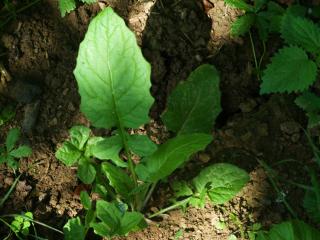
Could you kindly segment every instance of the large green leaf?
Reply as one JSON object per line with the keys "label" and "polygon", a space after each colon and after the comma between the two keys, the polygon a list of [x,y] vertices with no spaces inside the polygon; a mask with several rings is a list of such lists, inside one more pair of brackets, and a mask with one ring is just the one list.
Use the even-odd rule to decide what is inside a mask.
{"label": "large green leaf", "polygon": [[250,29],[253,25],[256,19],[255,14],[245,14],[245,15],[238,17],[233,23],[231,27],[231,35],[234,36],[242,36],[246,34]]}
{"label": "large green leaf", "polygon": [[63,17],[68,13],[75,9],[76,7],[76,5],[75,0],[59,0],[59,7],[62,18]]}
{"label": "large green leaf", "polygon": [[191,74],[186,81],[176,87],[171,94],[168,100],[168,106],[166,111],[162,117],[163,120],[168,129],[177,133],[177,134],[200,133],[210,133],[214,125],[215,120],[221,111],[220,100],[219,79],[219,75],[215,67],[207,64],[199,67],[194,71]]}
{"label": "large green leaf", "polygon": [[75,239],[80,240],[84,240],[85,238],[85,227],[83,226],[79,217],[75,217],[77,218],[72,218],[68,220],[68,222],[64,225],[63,229],[64,235],[64,240],[73,240]]}
{"label": "large green leaf", "polygon": [[91,152],[93,156],[101,160],[110,160],[120,167],[126,167],[127,165],[119,156],[120,151],[123,147],[122,139],[119,135],[115,135],[107,138],[103,138],[103,139],[96,142],[91,148]]}
{"label": "large green leaf", "polygon": [[142,157],[150,155],[157,150],[157,145],[153,142],[150,139],[147,135],[129,135],[128,138],[128,145],[130,150],[136,154]]}
{"label": "large green leaf", "polygon": [[320,111],[320,97],[315,94],[311,92],[307,91],[308,92],[304,92],[303,94],[296,98],[295,103],[301,108],[307,112],[316,112]]}
{"label": "large green leaf", "polygon": [[86,143],[89,138],[90,134],[90,129],[84,126],[74,126],[69,130],[70,136],[70,142],[76,147],[80,150],[82,150]]}
{"label": "large green leaf", "polygon": [[309,60],[308,56],[305,51],[298,47],[293,46],[291,47],[285,47],[278,52],[272,59],[272,62],[267,67],[263,74],[261,87],[260,92],[261,94],[272,93],[294,92],[303,91],[309,87],[316,80],[317,70],[317,66],[313,61]]}
{"label": "large green leaf", "polygon": [[204,149],[212,140],[212,136],[207,134],[192,134],[180,135],[174,138],[169,140],[158,148],[158,150],[151,155],[143,159],[141,163],[137,165],[136,170],[137,173],[140,178],[141,179],[148,182],[156,182],[168,176],[176,169],[189,159],[190,155]]}
{"label": "large green leaf", "polygon": [[233,165],[225,163],[218,163],[205,168],[200,172],[198,176],[193,179],[192,182],[197,192],[200,193],[206,191],[211,201],[215,204],[222,204],[232,199],[244,186],[249,180],[248,174],[243,170]]}
{"label": "large green leaf", "polygon": [[288,44],[298,45],[302,47],[306,50],[310,52],[320,54],[320,27],[308,19],[297,16],[290,14],[286,14],[283,19],[281,30],[281,35],[285,40]]}
{"label": "large green leaf", "polygon": [[96,210],[97,216],[102,222],[108,226],[110,236],[114,234],[120,227],[122,215],[121,211],[120,211],[116,205],[117,204],[107,202],[102,200],[98,200],[96,206]]}
{"label": "large green leaf", "polygon": [[103,172],[107,177],[110,182],[110,184],[116,191],[120,195],[127,200],[131,199],[130,192],[134,189],[135,185],[133,181],[123,170],[108,163],[103,163],[102,166],[102,170]]}
{"label": "large green leaf", "polygon": [[142,228],[140,227],[142,224],[145,228],[146,226],[145,222],[144,217],[141,213],[137,212],[126,212],[121,220],[121,225],[119,233],[119,235],[125,235],[132,231],[139,230]]}
{"label": "large green leaf", "polygon": [[297,220],[291,220],[293,221],[289,221],[278,224],[272,227],[272,229],[266,234],[259,234],[257,240],[314,240],[319,239],[320,233],[318,230],[301,221]]}
{"label": "large green leaf", "polygon": [[136,128],[149,121],[148,113],[153,101],[150,92],[151,83],[150,80],[150,65],[143,57],[141,51],[136,42],[135,36],[126,26],[123,20],[109,7],[101,12],[94,18],[90,24],[84,40],[80,45],[77,61],[77,65],[74,72],[79,88],[79,92],[81,96],[81,110],[96,127],[108,128],[120,126],[130,128]]}

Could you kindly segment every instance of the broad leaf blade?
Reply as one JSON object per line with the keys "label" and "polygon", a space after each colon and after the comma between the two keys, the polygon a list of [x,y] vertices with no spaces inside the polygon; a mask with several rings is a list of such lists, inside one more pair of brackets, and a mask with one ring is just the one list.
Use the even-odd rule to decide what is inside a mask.
{"label": "broad leaf blade", "polygon": [[80,0],[84,3],[91,4],[91,3],[95,3],[98,1],[96,0]]}
{"label": "broad leaf blade", "polygon": [[83,226],[79,217],[75,218],[73,218],[69,219],[67,223],[65,224],[63,228],[64,236],[64,240],[75,240],[73,239],[84,240],[85,238],[85,227]]}
{"label": "broad leaf blade", "polygon": [[70,142],[76,147],[80,150],[82,150],[84,146],[89,138],[90,134],[90,129],[84,126],[74,126],[70,129],[69,134],[70,132]]}
{"label": "broad leaf blade", "polygon": [[[121,220],[121,225],[119,235],[125,235],[129,233],[130,232],[140,230],[141,228],[140,229],[141,222],[145,222],[144,217],[141,213],[137,212],[126,212]],[[146,227],[146,224],[142,224],[145,225]]]}
{"label": "broad leaf blade", "polygon": [[218,72],[214,66],[208,65],[207,64],[199,67],[189,76],[187,80],[176,87],[171,94],[168,100],[168,106],[166,112],[163,114],[162,119],[169,130],[170,130],[178,134],[201,133],[210,133],[214,125],[215,120],[221,111],[220,101],[219,78]]}
{"label": "broad leaf blade", "polygon": [[91,209],[92,204],[91,201],[89,194],[85,191],[81,191],[80,196],[81,204],[83,205],[84,209],[88,210]]}
{"label": "broad leaf blade", "polygon": [[69,13],[76,8],[76,5],[75,0],[59,0],[59,7],[62,18],[63,17],[67,14],[65,13]]}
{"label": "broad leaf blade", "polygon": [[281,34],[282,38],[284,38],[287,43],[294,45],[298,45],[302,47],[306,50],[310,52],[320,54],[320,27],[308,19],[297,16],[293,16],[292,14],[286,14],[283,19],[281,30]]}
{"label": "broad leaf blade", "polygon": [[230,6],[236,8],[238,8],[245,11],[250,12],[254,12],[255,10],[256,9],[252,6],[248,4],[243,0],[225,0],[225,3]]}
{"label": "broad leaf blade", "polygon": [[94,166],[85,158],[81,157],[83,158],[80,158],[79,162],[77,175],[82,182],[86,184],[90,184],[95,180],[96,174],[96,170]]}
{"label": "broad leaf blade", "polygon": [[82,153],[74,146],[70,142],[66,141],[67,142],[64,142],[62,146],[57,150],[55,155],[57,159],[64,163],[65,165],[70,166],[77,162],[80,157]]}
{"label": "broad leaf blade", "polygon": [[243,170],[233,165],[225,163],[218,163],[210,166],[202,170],[199,175],[192,180],[193,185],[198,193],[203,193],[201,192],[206,191],[211,201],[215,204],[223,204],[228,201],[232,199],[244,186],[249,180],[248,174]]}
{"label": "broad leaf blade", "polygon": [[8,134],[6,138],[6,146],[7,152],[10,152],[14,147],[20,136],[20,130],[17,128],[13,128],[11,129],[10,129]]}
{"label": "broad leaf blade", "polygon": [[142,157],[150,155],[157,150],[157,145],[149,139],[149,137],[145,135],[132,135],[128,136],[128,145],[130,150],[136,154]]}
{"label": "broad leaf blade", "polygon": [[84,40],[80,45],[76,68],[74,72],[79,88],[79,92],[81,96],[81,110],[92,123],[96,127],[109,128],[117,126],[122,126],[128,128],[136,128],[149,121],[148,113],[153,101],[150,92],[150,65],[143,57],[141,51],[136,42],[135,36],[126,26],[123,20],[109,7],[96,16],[90,24]]}
{"label": "broad leaf blade", "polygon": [[236,37],[245,35],[250,29],[253,25],[255,21],[255,15],[253,14],[245,14],[245,15],[238,17],[233,23],[231,27],[231,35]]}
{"label": "broad leaf blade", "polygon": [[304,92],[303,94],[296,98],[295,103],[306,112],[320,112],[320,97],[315,94],[311,92],[307,91],[308,92]]}
{"label": "broad leaf blade", "polygon": [[144,180],[148,182],[156,182],[168,176],[181,165],[188,160],[191,155],[199,151],[204,149],[212,140],[212,136],[207,134],[202,134],[194,134],[180,135],[174,138],[169,140],[158,148],[158,150],[148,157],[144,158],[142,162],[136,166],[136,171],[140,179]]}
{"label": "broad leaf blade", "polygon": [[97,216],[104,224],[108,226],[109,230],[108,234],[112,236],[115,232],[117,232],[120,227],[122,215],[121,211],[120,211],[114,203],[110,203],[102,200],[98,200],[96,206],[96,210]]}
{"label": "broad leaf blade", "polygon": [[110,182],[110,184],[116,191],[120,195],[127,200],[130,200],[131,196],[130,197],[130,192],[134,189],[135,185],[133,181],[123,170],[108,163],[104,163],[102,166],[102,170],[103,172],[107,177]]}
{"label": "broad leaf blade", "polygon": [[282,49],[272,58],[272,62],[267,67],[263,74],[261,87],[260,92],[261,94],[272,93],[282,93],[287,92],[289,93],[294,92],[303,91],[313,84],[316,79],[317,71],[317,66],[313,61],[309,60],[307,54],[301,49],[297,47],[291,46],[293,47],[286,47]]}
{"label": "broad leaf blade", "polygon": [[13,150],[9,153],[10,155],[16,158],[27,157],[31,155],[32,153],[32,149],[29,147],[25,145],[23,145]]}
{"label": "broad leaf blade", "polygon": [[120,167],[126,167],[127,165],[119,156],[120,151],[123,147],[122,138],[118,135],[114,136],[112,136],[107,138],[103,138],[102,140],[96,142],[91,148],[91,152],[93,156],[101,160],[110,160]]}

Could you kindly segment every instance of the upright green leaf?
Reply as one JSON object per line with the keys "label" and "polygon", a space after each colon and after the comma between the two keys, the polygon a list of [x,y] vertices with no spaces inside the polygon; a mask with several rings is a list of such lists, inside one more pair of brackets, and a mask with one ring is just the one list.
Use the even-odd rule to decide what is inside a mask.
{"label": "upright green leaf", "polygon": [[142,157],[150,155],[157,150],[157,145],[153,142],[150,139],[147,135],[132,135],[128,136],[128,145],[130,150],[136,154]]}
{"label": "upright green leaf", "polygon": [[245,15],[238,17],[233,23],[231,27],[231,35],[236,37],[245,35],[250,29],[253,25],[256,19],[255,14],[245,14]]}
{"label": "upright green leaf", "polygon": [[69,13],[76,8],[76,5],[75,0],[59,0],[59,7],[62,18],[63,17],[67,14],[65,13]]}
{"label": "upright green leaf", "polygon": [[[125,235],[132,231],[138,230],[142,229],[140,228],[141,222],[145,222],[144,217],[141,213],[137,212],[126,212],[121,220],[121,228],[119,232],[119,235]],[[146,224],[142,224],[145,226],[146,226]]]}
{"label": "upright green leaf", "polygon": [[136,42],[135,36],[126,26],[123,20],[109,7],[101,12],[94,18],[90,24],[84,40],[80,45],[76,68],[74,72],[79,88],[79,92],[81,96],[81,109],[94,126],[98,127],[107,128],[123,126],[129,128],[136,128],[149,121],[148,113],[153,101],[150,92],[151,83],[150,80],[150,65],[143,57],[141,51]]}
{"label": "upright green leaf", "polygon": [[102,170],[103,172],[107,177],[110,182],[110,184],[116,191],[120,195],[127,200],[131,199],[130,192],[134,189],[135,185],[133,181],[123,170],[108,163],[103,163],[102,166]]}
{"label": "upright green leaf", "polygon": [[202,170],[199,175],[192,180],[193,185],[198,193],[203,193],[201,192],[206,191],[211,201],[215,204],[222,204],[232,199],[244,186],[249,180],[248,174],[243,170],[233,165],[225,163],[218,163],[210,166]]}
{"label": "upright green leaf", "polygon": [[80,0],[84,3],[91,4],[91,3],[95,3],[98,1],[96,0]]}
{"label": "upright green leaf", "polygon": [[64,225],[63,229],[64,235],[64,240],[76,240],[74,239],[80,240],[84,240],[85,238],[85,227],[83,226],[79,217],[75,217],[77,218],[72,218],[68,220],[68,222]]}
{"label": "upright green leaf", "polygon": [[20,136],[20,130],[17,128],[13,128],[11,129],[10,129],[8,134],[6,138],[6,146],[7,152],[10,152],[14,147]]}
{"label": "upright green leaf", "polygon": [[148,182],[156,182],[168,176],[176,169],[189,159],[190,155],[204,149],[212,140],[212,135],[202,134],[198,134],[192,134],[180,135],[174,138],[169,140],[158,148],[158,150],[151,155],[143,159],[141,163],[136,166],[136,171],[140,179],[144,180]]}
{"label": "upright green leaf", "polygon": [[90,129],[84,126],[74,126],[70,129],[69,134],[70,132],[70,142],[76,147],[81,151],[88,140],[90,135]]}
{"label": "upright green leaf", "polygon": [[281,30],[281,35],[285,40],[288,44],[297,45],[301,46],[306,50],[310,52],[320,54],[320,27],[308,19],[297,16],[290,14],[286,14],[283,19]]}
{"label": "upright green leaf", "polygon": [[250,12],[254,12],[255,10],[255,8],[251,5],[247,4],[244,0],[225,0],[225,3],[230,6],[236,8],[238,8],[245,11]]}
{"label": "upright green leaf", "polygon": [[91,209],[92,204],[91,201],[89,194],[85,191],[81,191],[80,196],[81,204],[83,205],[84,209],[88,210]]}
{"label": "upright green leaf", "polygon": [[272,93],[278,93],[289,92],[287,93],[302,91],[306,90],[309,86],[313,84],[316,79],[317,71],[317,67],[315,63],[309,59],[307,54],[300,48],[293,46],[291,47],[286,47],[280,50],[271,60],[271,64],[269,64],[263,74],[261,87],[260,92],[261,94]]}
{"label": "upright green leaf", "polygon": [[171,94],[168,100],[168,104],[166,112],[163,114],[162,119],[169,130],[173,131],[178,134],[201,133],[210,133],[214,125],[215,120],[221,111],[220,100],[219,79],[219,75],[215,67],[207,64],[199,67],[191,73],[187,80],[176,87]]}
{"label": "upright green leaf", "polygon": [[120,151],[123,147],[122,139],[119,135],[115,135],[107,138],[103,138],[102,140],[96,142],[91,148],[91,152],[93,156],[101,160],[110,160],[120,167],[126,167],[127,165],[119,156]]}

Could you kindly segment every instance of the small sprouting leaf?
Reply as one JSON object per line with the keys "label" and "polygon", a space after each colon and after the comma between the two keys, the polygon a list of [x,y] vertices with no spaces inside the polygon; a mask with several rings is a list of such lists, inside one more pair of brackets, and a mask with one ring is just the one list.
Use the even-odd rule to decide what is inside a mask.
{"label": "small sprouting leaf", "polygon": [[187,196],[191,196],[193,193],[192,189],[191,189],[186,181],[175,181],[172,186],[173,191],[174,189],[174,194],[175,198],[185,197]]}
{"label": "small sprouting leaf", "polygon": [[79,217],[75,217],[77,218],[72,218],[68,220],[68,222],[64,225],[63,229],[64,235],[64,240],[76,240],[74,239],[80,240],[84,240],[85,238],[85,227],[83,226]]}
{"label": "small sprouting leaf", "polygon": [[320,232],[316,229],[305,223],[299,220],[291,220],[293,221],[289,221],[278,224],[273,226],[269,232],[265,234],[260,233],[258,236],[257,240],[291,240],[295,239],[300,240],[313,240],[318,239]]}
{"label": "small sprouting leaf", "polygon": [[63,17],[67,14],[65,13],[70,13],[72,11],[76,8],[76,5],[75,0],[59,0],[59,7],[62,18]]}
{"label": "small sprouting leaf", "polygon": [[320,112],[320,97],[315,94],[311,92],[307,91],[308,92],[304,92],[303,94],[296,98],[295,103],[306,112]]}
{"label": "small sprouting leaf", "polygon": [[150,155],[157,150],[157,145],[153,142],[152,142],[148,136],[144,135],[129,135],[128,138],[128,145],[130,150],[136,154],[142,157]]}
{"label": "small sprouting leaf", "polygon": [[234,36],[239,37],[237,36],[242,36],[248,32],[253,25],[256,19],[255,14],[245,14],[245,15],[238,17],[233,23],[231,27],[231,35]]}
{"label": "small sprouting leaf", "polygon": [[139,47],[138,47],[134,33],[129,30],[123,19],[114,12],[110,6],[100,12],[91,22],[84,39],[80,46],[77,61],[77,65],[74,72],[78,85],[81,98],[81,110],[92,123],[95,127],[108,128],[116,127],[121,125],[125,128],[137,128],[149,121],[149,110],[154,101],[150,93],[151,82],[150,81],[150,65],[144,58]]}
{"label": "small sprouting leaf", "polygon": [[151,155],[143,159],[141,163],[136,166],[136,171],[140,179],[144,180],[148,182],[156,182],[167,177],[175,170],[188,160],[191,155],[199,151],[204,149],[212,140],[212,135],[197,133],[193,134],[180,135],[174,138],[169,140],[164,144],[159,146],[158,150]]}
{"label": "small sprouting leaf", "polygon": [[192,182],[197,192],[202,193],[205,189],[211,201],[215,204],[222,204],[232,199],[244,186],[249,180],[248,174],[243,170],[233,165],[225,163],[218,163],[205,168],[200,172],[198,176],[193,179]]}
{"label": "small sprouting leaf", "polygon": [[100,141],[104,140],[104,138],[102,137],[98,137],[94,136],[94,137],[89,138],[89,140],[88,140],[85,148],[85,152],[84,155],[88,158],[93,157],[92,148]]}
{"label": "small sprouting leaf", "polygon": [[110,182],[110,184],[116,191],[119,194],[124,198],[128,200],[132,197],[129,193],[134,189],[135,185],[132,179],[123,170],[108,163],[103,163],[102,166],[102,170],[103,172],[107,177]]}
{"label": "small sprouting leaf", "polygon": [[91,224],[90,222],[90,227],[92,227],[94,231],[95,234],[103,237],[110,237],[112,236],[110,228],[106,223],[102,222],[97,223],[93,222]]}
{"label": "small sprouting leaf", "polygon": [[95,167],[91,164],[89,160],[83,157],[79,159],[78,170],[77,175],[82,182],[86,184],[91,184],[95,179],[96,175],[96,171]]}
{"label": "small sprouting leaf", "polygon": [[[281,35],[284,40],[289,44],[298,45],[310,52],[320,54],[320,27],[308,19],[297,16],[293,16],[292,14],[286,14],[283,19],[281,30]],[[303,66],[300,67],[303,69]]]}
{"label": "small sprouting leaf", "polygon": [[25,145],[22,145],[15,149],[10,152],[9,155],[14,157],[17,158],[27,157],[31,155],[32,153],[32,149],[29,147]]}
{"label": "small sprouting leaf", "polygon": [[84,126],[74,126],[69,130],[70,136],[70,141],[74,146],[80,150],[82,150],[86,143],[89,138],[90,134],[90,129]]}
{"label": "small sprouting leaf", "polygon": [[118,166],[121,167],[126,167],[127,165],[119,156],[120,151],[123,147],[122,139],[119,135],[115,135],[107,138],[102,138],[104,139],[100,141],[96,141],[98,142],[92,146],[91,151],[92,155],[97,158],[101,160],[110,160]]}
{"label": "small sprouting leaf", "polygon": [[65,165],[70,166],[71,166],[78,161],[78,160],[82,154],[74,145],[67,141],[65,141],[61,147],[57,150],[55,155],[57,159],[64,163]]}
{"label": "small sprouting leaf", "polygon": [[162,117],[163,120],[168,129],[178,134],[201,133],[210,133],[214,125],[216,117],[221,113],[219,82],[219,75],[215,67],[211,65],[206,64],[199,67],[191,73],[187,80],[176,87],[171,94],[168,100],[168,106]]}
{"label": "small sprouting leaf", "polygon": [[313,61],[309,60],[308,56],[305,51],[298,47],[293,46],[291,47],[284,47],[271,59],[271,63],[267,67],[262,78],[262,82],[260,92],[262,94],[273,93],[294,92],[303,91],[313,84],[316,79],[317,71],[317,66]]}
{"label": "small sprouting leaf", "polygon": [[251,5],[247,4],[245,1],[241,0],[225,0],[225,3],[230,6],[236,8],[238,8],[245,11],[250,12],[254,12],[255,10],[255,8]]}
{"label": "small sprouting leaf", "polygon": [[89,194],[85,191],[81,191],[80,196],[81,204],[83,205],[84,209],[88,210],[91,209],[91,200]]}
{"label": "small sprouting leaf", "polygon": [[20,130],[17,128],[14,128],[10,129],[6,139],[6,146],[7,152],[10,152],[14,147],[20,136]]}

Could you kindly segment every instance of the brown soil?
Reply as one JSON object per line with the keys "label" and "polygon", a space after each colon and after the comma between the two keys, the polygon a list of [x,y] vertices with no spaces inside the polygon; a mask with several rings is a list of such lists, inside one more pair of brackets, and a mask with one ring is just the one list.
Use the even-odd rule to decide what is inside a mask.
{"label": "brown soil", "polygon": [[[76,176],[76,169],[66,167],[57,161],[54,154],[57,147],[68,135],[68,129],[75,124],[89,124],[79,111],[79,97],[73,73],[79,43],[84,36],[89,22],[103,6],[112,5],[135,33],[145,56],[152,66],[152,93],[156,100],[150,115],[157,120],[165,107],[167,96],[179,81],[186,79],[190,72],[202,63],[212,63],[220,70],[223,112],[218,119],[214,142],[203,152],[194,157],[184,170],[178,170],[171,180],[185,176],[185,170],[194,175],[203,167],[210,163],[221,162],[234,163],[250,172],[251,181],[234,200],[223,206],[206,205],[205,209],[190,209],[185,213],[174,211],[167,214],[144,230],[121,239],[202,239],[227,239],[230,233],[240,237],[242,232],[250,231],[253,224],[258,222],[267,227],[289,217],[281,202],[276,201],[278,197],[269,183],[265,171],[259,165],[258,158],[271,165],[283,159],[295,159],[304,164],[310,164],[312,155],[300,125],[305,126],[304,114],[294,105],[292,96],[285,97],[275,95],[270,98],[258,96],[259,83],[253,71],[253,62],[248,39],[231,39],[229,35],[230,24],[240,12],[225,6],[223,0],[211,0],[197,1],[193,0],[177,1],[164,0],[152,1],[109,0],[88,6],[82,6],[64,18],[60,17],[56,0],[47,0],[29,11],[21,14],[5,30],[1,37],[3,46],[8,54],[1,59],[12,79],[0,104],[18,102],[16,118],[1,128],[0,142],[3,142],[9,128],[36,121],[36,126],[26,127],[22,141],[31,145],[33,152],[31,158],[23,159],[19,170],[23,175],[18,185],[3,209],[1,213],[15,213],[31,209],[37,219],[55,227],[61,229],[67,218],[80,214],[82,207],[79,200],[79,190],[81,186]],[[283,177],[300,182],[308,181],[300,166],[291,164],[277,168]],[[15,175],[10,169],[1,165],[0,184],[0,196],[2,196],[12,183]],[[164,184],[158,194],[154,194],[149,209],[164,207],[167,203],[168,186]],[[302,213],[301,205],[302,191],[290,186],[282,186],[289,199],[299,199],[293,202],[297,212]],[[16,94],[9,94],[14,89],[25,89],[26,83],[39,90],[33,96],[25,95],[26,91]],[[43,235],[49,239],[62,239],[61,235],[55,236],[52,232],[43,230]],[[268,53],[272,53],[275,47],[270,45]],[[226,227],[222,228],[220,223],[226,223]]]}

